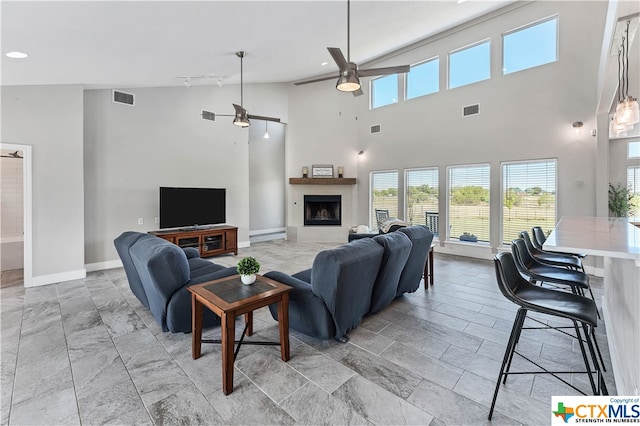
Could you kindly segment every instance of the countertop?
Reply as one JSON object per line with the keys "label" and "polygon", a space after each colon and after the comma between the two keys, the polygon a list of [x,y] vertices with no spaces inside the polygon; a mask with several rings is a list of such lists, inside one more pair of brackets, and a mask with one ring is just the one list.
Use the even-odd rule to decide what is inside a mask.
{"label": "countertop", "polygon": [[553,251],[580,253],[591,255],[635,260],[637,265],[640,261],[640,218],[570,217],[562,217],[562,218],[544,243],[543,249]]}

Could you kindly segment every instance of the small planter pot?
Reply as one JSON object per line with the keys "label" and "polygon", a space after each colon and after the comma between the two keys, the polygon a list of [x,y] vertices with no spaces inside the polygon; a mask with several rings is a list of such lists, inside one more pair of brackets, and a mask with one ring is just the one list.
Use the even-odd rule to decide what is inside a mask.
{"label": "small planter pot", "polygon": [[241,275],[241,279],[242,283],[246,285],[250,285],[254,283],[256,279],[256,275],[254,274],[250,274],[252,275]]}

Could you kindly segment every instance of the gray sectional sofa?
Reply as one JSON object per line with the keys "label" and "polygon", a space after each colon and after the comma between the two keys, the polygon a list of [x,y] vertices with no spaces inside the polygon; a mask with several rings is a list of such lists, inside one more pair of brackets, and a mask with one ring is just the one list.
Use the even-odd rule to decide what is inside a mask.
{"label": "gray sectional sofa", "polygon": [[[319,252],[315,257],[312,268],[290,275],[277,271],[266,272],[266,276],[293,287],[289,295],[289,324],[292,329],[317,338],[347,341],[346,333],[357,327],[365,316],[376,313],[387,306],[398,296],[418,289],[432,240],[434,235],[423,227],[414,226],[364,239],[358,239],[341,246]],[[183,249],[161,238],[137,232],[126,232],[115,239],[114,243],[122,262],[132,291],[144,306],[148,307],[163,331],[191,332],[191,299],[188,286],[237,274],[235,266],[227,268],[200,258],[197,249]],[[206,308],[203,313],[203,327],[220,324],[220,319]],[[277,305],[269,306],[273,318],[277,320]]]}
{"label": "gray sectional sofa", "polygon": [[[235,267],[225,267],[200,258],[197,249],[189,248],[183,249],[159,237],[137,232],[125,232],[114,240],[114,244],[123,264],[131,290],[145,307],[150,309],[157,323],[161,326],[163,331],[180,332],[191,332],[191,294],[186,290],[188,286],[237,274]],[[203,328],[220,324],[220,318],[205,308],[203,315]]]}

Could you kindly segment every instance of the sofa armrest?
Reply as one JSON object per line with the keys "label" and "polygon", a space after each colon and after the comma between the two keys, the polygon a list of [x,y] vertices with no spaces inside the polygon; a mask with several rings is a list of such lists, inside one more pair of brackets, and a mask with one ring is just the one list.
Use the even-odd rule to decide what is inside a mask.
{"label": "sofa armrest", "polygon": [[187,285],[189,286],[219,279],[238,274],[235,266],[233,267],[229,267],[210,273],[196,277],[190,280]]}
{"label": "sofa armrest", "polygon": [[183,250],[187,258],[188,259],[195,258],[199,258],[200,256],[199,250],[197,248],[193,247],[184,247]]}
{"label": "sofa armrest", "polygon": [[289,300],[298,300],[303,298],[313,296],[314,298],[317,297],[313,294],[311,284],[293,276],[277,271],[270,271],[263,275],[266,277],[272,279],[281,283],[289,286],[294,289],[289,293]]}

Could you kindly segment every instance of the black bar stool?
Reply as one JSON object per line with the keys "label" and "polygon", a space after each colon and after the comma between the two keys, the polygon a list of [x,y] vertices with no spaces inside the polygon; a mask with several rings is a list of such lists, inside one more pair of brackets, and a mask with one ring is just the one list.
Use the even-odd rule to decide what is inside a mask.
{"label": "black bar stool", "polygon": [[521,231],[519,234],[520,238],[524,240],[527,248],[532,256],[543,263],[551,264],[550,265],[584,271],[584,269],[580,258],[569,254],[564,254],[548,252],[535,247],[527,231]]}
{"label": "black bar stool", "polygon": [[[537,227],[532,227],[532,242],[535,247],[540,250],[543,250],[543,245],[547,239],[545,234],[543,230],[540,226],[535,226]],[[585,258],[586,254],[571,253],[572,256],[575,256],[581,259]],[[552,253],[556,252],[549,250],[545,251]]]}
{"label": "black bar stool", "polygon": [[[504,356],[493,397],[488,418],[491,421],[501,383],[505,384],[509,374],[549,374],[586,396],[584,392],[561,378],[557,374],[572,373],[584,373],[588,375],[593,395],[607,395],[608,393],[599,362],[594,349],[595,337],[594,329],[597,325],[597,308],[593,301],[580,295],[558,291],[534,285],[523,278],[518,269],[511,253],[499,253],[494,260],[497,282],[500,290],[506,298],[520,307],[516,315]],[[548,371],[524,355],[515,350],[522,331],[530,328],[541,329],[553,329],[577,339],[580,347],[586,370],[582,372],[570,371]],[[531,318],[533,320],[540,323],[544,327],[523,327],[528,311],[541,313],[567,319],[573,323],[573,327],[553,327]],[[509,372],[514,354],[519,356],[535,365],[540,370]],[[575,335],[562,330],[566,328],[573,328]],[[591,360],[591,365],[585,349],[585,341],[587,345]]]}

